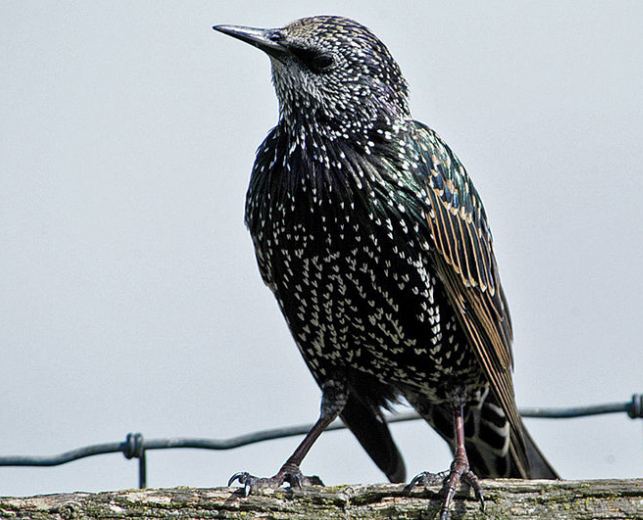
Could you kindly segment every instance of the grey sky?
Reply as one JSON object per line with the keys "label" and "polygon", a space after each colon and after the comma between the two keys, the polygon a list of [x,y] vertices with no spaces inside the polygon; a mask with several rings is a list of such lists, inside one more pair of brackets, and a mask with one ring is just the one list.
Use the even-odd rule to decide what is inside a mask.
{"label": "grey sky", "polygon": [[[243,221],[244,194],[256,147],[277,118],[277,104],[270,82],[268,59],[258,51],[209,29],[214,22],[276,27],[307,14],[343,14],[365,23],[388,45],[410,83],[413,115],[438,130],[466,165],[484,199],[491,220],[498,260],[515,324],[516,389],[520,405],[573,405],[625,399],[642,389],[643,285],[641,262],[643,235],[643,4],[639,2],[474,2],[262,2],[76,1],[56,2],[5,0],[0,5],[0,244],[1,454],[51,454],[89,443],[122,440],[128,431],[141,431],[149,438],[175,435],[221,437],[316,419],[319,394],[296,349],[269,291],[262,286]],[[556,468],[566,478],[635,477],[643,469],[642,424],[617,416],[559,422],[529,420],[528,427]],[[192,451],[155,452],[148,455],[150,486],[220,486],[237,469],[272,475],[297,442],[293,438],[225,453]],[[0,495],[131,487],[136,484],[134,465],[115,454],[48,469],[0,469]],[[328,483],[383,481],[383,477],[348,433],[324,435],[304,463],[303,471],[318,474]],[[451,460],[446,445],[422,423],[393,427],[410,472],[445,469]]]}

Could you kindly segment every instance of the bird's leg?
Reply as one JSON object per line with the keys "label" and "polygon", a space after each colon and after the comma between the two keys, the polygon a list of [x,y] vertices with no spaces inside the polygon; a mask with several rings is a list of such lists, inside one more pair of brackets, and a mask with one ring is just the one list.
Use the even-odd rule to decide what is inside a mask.
{"label": "bird's leg", "polygon": [[475,492],[476,498],[480,501],[482,510],[484,510],[484,500],[480,483],[478,477],[471,471],[465,448],[464,421],[462,404],[454,407],[453,412],[455,447],[455,456],[450,469],[449,475],[445,480],[443,485],[442,492],[444,495],[444,500],[440,514],[440,520],[447,520],[449,516],[449,509],[456,491],[459,483],[463,481],[471,486]]}
{"label": "bird's leg", "polygon": [[[465,447],[463,405],[458,405],[453,408],[453,415],[455,446],[455,456],[450,468],[443,481],[442,493],[444,498],[440,514],[440,520],[449,520],[449,510],[458,486],[462,482],[468,484],[474,491],[476,497],[480,502],[483,512],[485,504],[479,479],[470,468]],[[435,482],[434,475],[427,473],[422,473],[413,479],[406,489],[410,490],[417,485],[427,485]]]}
{"label": "bird's leg", "polygon": [[300,465],[314,443],[321,434],[338,416],[342,412],[347,400],[347,391],[345,383],[336,381],[329,381],[322,385],[322,398],[320,414],[319,418],[299,445],[274,476],[266,478],[256,477],[246,472],[235,473],[228,482],[229,487],[235,480],[244,486],[244,493],[247,497],[254,489],[263,488],[271,488],[275,489],[287,483],[292,487],[300,488],[304,485],[324,485],[318,476],[304,476],[300,470]]}

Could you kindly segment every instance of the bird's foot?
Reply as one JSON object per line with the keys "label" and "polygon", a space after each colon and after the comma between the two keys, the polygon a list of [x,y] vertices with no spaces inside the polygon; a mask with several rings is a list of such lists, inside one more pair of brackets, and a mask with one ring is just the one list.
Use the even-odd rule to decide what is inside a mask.
{"label": "bird's foot", "polygon": [[481,485],[479,479],[471,470],[467,461],[456,458],[453,462],[449,471],[436,474],[425,472],[421,473],[412,479],[410,483],[404,489],[408,492],[418,485],[424,486],[433,485],[442,481],[442,489],[443,501],[440,513],[439,520],[449,520],[449,510],[453,501],[454,496],[459,484],[464,483],[470,486],[474,491],[476,498],[480,503],[481,512],[485,510],[485,503]]}
{"label": "bird's foot", "polygon": [[405,494],[411,492],[414,488],[419,486],[426,487],[438,484],[444,482],[445,479],[449,474],[448,470],[440,473],[423,472],[417,475],[405,486],[404,490]]}
{"label": "bird's foot", "polygon": [[228,488],[233,482],[238,481],[243,487],[243,492],[246,497],[256,490],[261,489],[278,489],[285,483],[289,484],[291,488],[302,488],[302,486],[313,486],[311,485],[323,486],[324,484],[318,476],[306,476],[302,474],[298,466],[290,465],[284,465],[274,476],[265,478],[257,477],[252,475],[247,472],[239,472],[232,475],[228,482]]}

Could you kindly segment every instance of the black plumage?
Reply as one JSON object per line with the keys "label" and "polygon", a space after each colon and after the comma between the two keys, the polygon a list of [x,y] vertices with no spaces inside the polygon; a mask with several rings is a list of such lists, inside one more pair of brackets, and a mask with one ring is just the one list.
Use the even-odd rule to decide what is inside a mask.
{"label": "black plumage", "polygon": [[[258,479],[246,473],[235,475],[250,492],[253,486],[307,483],[298,466],[321,430],[339,414],[391,482],[405,479],[404,464],[381,414],[382,409],[403,396],[452,445],[456,458],[445,484],[445,518],[456,485],[463,479],[480,492],[476,477],[556,478],[556,474],[528,436],[517,412],[512,385],[511,323],[492,247],[492,239],[482,201],[459,159],[433,130],[410,118],[406,83],[386,47],[366,27],[345,18],[321,16],[297,21],[281,29],[265,30],[226,26],[214,27],[266,51],[271,56],[273,81],[280,103],[279,122],[258,149],[246,201],[246,222],[251,234],[261,275],[275,296],[302,355],[323,392],[322,413],[317,425],[278,473],[269,479]],[[426,473],[412,483],[428,481]]]}

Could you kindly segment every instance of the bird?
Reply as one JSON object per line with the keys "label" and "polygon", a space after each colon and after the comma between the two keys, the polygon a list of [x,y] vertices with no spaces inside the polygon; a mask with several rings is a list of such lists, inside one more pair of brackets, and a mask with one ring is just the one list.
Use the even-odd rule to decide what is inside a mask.
{"label": "bird", "polygon": [[447,520],[457,487],[469,484],[484,507],[481,477],[560,478],[527,432],[517,410],[512,380],[512,324],[495,257],[492,236],[482,200],[461,161],[435,130],[411,118],[407,83],[387,47],[365,25],[340,16],[315,16],[300,19],[280,28],[267,29],[217,24],[213,29],[254,46],[268,54],[279,108],[278,121],[257,150],[245,202],[245,222],[250,232],[261,277],[273,294],[298,348],[321,391],[321,410],[317,422],[275,475],[261,478],[244,471],[234,474],[227,485],[239,481],[246,496],[261,487],[320,485],[320,477],[303,475],[299,467],[315,440],[339,416],[391,483],[406,481],[405,463],[384,418],[384,412],[404,399],[450,444],[454,459],[448,471],[440,473],[423,472],[411,480],[406,491],[442,481],[441,520]]}

